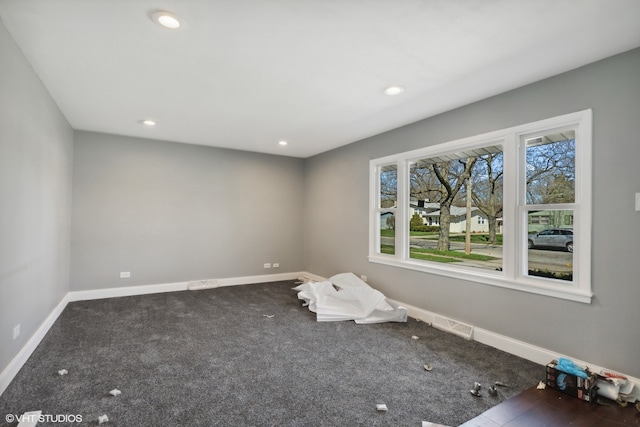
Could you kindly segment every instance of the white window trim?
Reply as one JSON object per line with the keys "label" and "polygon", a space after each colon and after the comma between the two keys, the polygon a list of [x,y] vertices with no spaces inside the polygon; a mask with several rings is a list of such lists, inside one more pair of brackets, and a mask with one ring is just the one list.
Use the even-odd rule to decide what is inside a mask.
{"label": "white window trim", "polygon": [[[590,303],[593,295],[591,287],[592,143],[592,110],[589,109],[543,120],[380,158],[370,160],[370,193],[369,262],[419,271],[521,291],[586,303]],[[409,165],[412,160],[440,155],[453,151],[502,143],[505,160],[503,174],[503,229],[512,231],[503,236],[503,271],[484,270],[476,268],[424,262],[409,258],[408,181]],[[574,210],[574,228],[579,236],[573,250],[574,264],[573,281],[569,283],[526,275],[526,257],[519,254],[526,254],[527,220],[522,217],[531,206],[521,203],[524,189],[518,188],[519,175],[525,172],[519,169],[522,162],[513,160],[519,158],[520,136],[531,133],[572,126],[576,128],[576,173],[575,204],[555,204],[553,208]],[[398,198],[396,212],[395,255],[379,254],[379,219],[378,199],[380,192],[379,167],[397,164]]]}

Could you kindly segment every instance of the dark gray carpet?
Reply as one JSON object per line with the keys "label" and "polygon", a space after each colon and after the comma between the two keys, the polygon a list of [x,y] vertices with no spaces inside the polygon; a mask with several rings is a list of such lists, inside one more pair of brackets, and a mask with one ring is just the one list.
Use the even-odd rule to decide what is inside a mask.
{"label": "dark gray carpet", "polygon": [[[41,409],[44,414],[82,414],[83,422],[75,425],[97,425],[98,415],[107,414],[110,421],[106,426],[420,426],[422,420],[456,426],[544,379],[544,367],[475,342],[466,340],[410,318],[408,322],[357,326],[354,322],[316,323],[314,314],[300,304],[291,281],[70,303],[0,399],[0,425],[18,425],[4,422],[5,415]],[[491,398],[483,388],[481,398],[468,393],[475,381],[487,386],[498,380],[512,386],[499,389],[499,396]],[[107,393],[116,387],[123,393],[115,398]],[[387,404],[387,413],[375,410],[378,403]],[[425,361],[434,365],[431,372],[423,368]],[[57,370],[68,369],[68,375],[59,376]],[[61,423],[38,423],[57,427]]]}

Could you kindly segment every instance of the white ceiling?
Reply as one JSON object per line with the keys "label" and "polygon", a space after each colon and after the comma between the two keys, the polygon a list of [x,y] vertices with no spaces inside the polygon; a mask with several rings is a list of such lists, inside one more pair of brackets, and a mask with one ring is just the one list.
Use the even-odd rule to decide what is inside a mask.
{"label": "white ceiling", "polygon": [[[75,130],[85,130],[301,157],[307,157],[640,46],[640,0],[0,0],[0,17]],[[158,9],[173,11],[184,23],[179,30],[167,30],[152,22],[149,14]],[[385,87],[394,83],[406,87],[405,93],[392,97],[382,94]],[[152,129],[138,121],[150,117],[159,123]],[[279,147],[279,140],[288,140],[289,146]]]}

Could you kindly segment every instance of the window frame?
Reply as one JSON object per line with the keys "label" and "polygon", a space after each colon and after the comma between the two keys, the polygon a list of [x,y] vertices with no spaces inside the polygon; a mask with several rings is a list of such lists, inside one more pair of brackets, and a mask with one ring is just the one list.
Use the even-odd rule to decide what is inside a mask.
{"label": "window frame", "polygon": [[[381,198],[381,177],[384,169],[390,167],[396,167],[396,198],[399,194],[399,184],[398,180],[399,172],[394,162],[383,164],[378,164],[371,176],[371,181],[370,186],[376,193],[372,199],[374,204],[371,209],[373,213],[372,227],[378,230],[381,230],[381,215],[384,213],[390,213],[395,216],[394,221],[398,216],[398,210],[397,203],[395,207],[382,207]],[[381,251],[381,235],[376,231],[373,242],[373,253],[384,256]],[[397,253],[397,245],[398,241],[396,236],[394,244],[394,254]],[[397,230],[397,224],[396,222],[393,229]]]}
{"label": "window frame", "polygon": [[[526,292],[586,303],[590,303],[593,295],[591,287],[592,152],[592,110],[589,109],[495,131],[437,144],[414,150],[370,160],[370,185],[369,262],[382,264]],[[496,271],[417,260],[409,257],[409,171],[412,162],[424,157],[434,157],[452,152],[479,148],[491,145],[501,145],[503,149],[503,271]],[[534,133],[567,128],[575,129],[575,203],[527,205],[525,196],[526,136]],[[573,210],[573,231],[578,240],[574,242],[573,257],[573,280],[569,282],[528,275],[527,241],[528,229],[527,211],[537,206],[565,210]],[[393,255],[379,253],[379,217],[380,170],[390,165],[397,165],[397,201],[395,213],[395,251]]]}

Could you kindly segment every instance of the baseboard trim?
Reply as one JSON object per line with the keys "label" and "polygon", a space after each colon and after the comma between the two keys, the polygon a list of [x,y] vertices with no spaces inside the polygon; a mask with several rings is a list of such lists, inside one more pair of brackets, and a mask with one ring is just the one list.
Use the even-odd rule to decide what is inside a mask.
{"label": "baseboard trim", "polygon": [[568,357],[556,353],[544,348],[540,347],[496,333],[480,328],[475,328],[475,333],[474,340],[498,349],[515,355],[542,365],[546,365],[550,361],[559,357]]}
{"label": "baseboard trim", "polygon": [[406,304],[400,301],[388,298],[390,301],[407,309],[408,316],[415,319],[426,323],[432,325],[436,314],[432,312],[413,306],[409,304]]}
{"label": "baseboard trim", "polygon": [[183,291],[187,289],[187,282],[176,282],[176,283],[145,285],[127,287],[109,288],[92,290],[76,291],[69,292],[69,302],[100,299],[130,296],[168,292]]}
{"label": "baseboard trim", "polygon": [[[175,283],[80,291],[72,291],[66,294],[10,363],[4,369],[0,374],[0,395],[3,393],[50,329],[69,302],[158,293],[181,291],[188,290],[188,282],[177,282]],[[550,361],[562,357],[568,357],[579,365],[588,366],[592,371],[597,372],[609,369],[565,355],[493,332],[480,328],[474,327],[471,339],[544,366]],[[294,279],[321,281],[327,278],[307,272],[284,273],[216,279],[218,286],[228,286],[263,283]],[[408,316],[431,325],[438,314],[396,300],[390,299],[394,303],[406,308]],[[640,400],[640,379],[622,374],[635,384],[634,393]],[[543,371],[540,378],[543,379]]]}
{"label": "baseboard trim", "polygon": [[323,281],[328,279],[312,273],[306,272],[300,272],[298,278],[302,281],[309,281],[309,280],[318,282]]}
{"label": "baseboard trim", "polygon": [[[69,302],[110,298],[170,292],[183,291],[188,290],[188,282],[176,282],[174,283],[147,285],[89,290],[68,292],[13,359],[0,373],[0,395],[3,393],[39,344]],[[289,280],[293,280],[303,277],[313,278],[318,276],[305,272],[284,273],[217,279],[218,286],[228,286]]]}
{"label": "baseboard trim", "polygon": [[[188,286],[189,282],[176,282],[174,283],[123,287],[81,291],[73,291],[69,293],[69,301],[78,301],[149,294],[182,291],[189,290]],[[216,286],[192,289],[194,291],[218,287],[262,283],[286,280],[293,280],[305,275],[309,275],[309,273],[301,272],[290,272],[266,275],[262,275],[235,277],[214,279],[207,279],[215,282]]]}
{"label": "baseboard trim", "polygon": [[[541,365],[545,366],[551,361],[563,357],[573,360],[577,365],[590,367],[591,372],[612,371],[609,369],[595,364],[580,360],[569,355],[565,355],[509,337],[482,328],[474,327],[472,339],[479,342]],[[432,325],[435,317],[440,315],[396,300],[389,299],[395,303],[407,308],[408,316]],[[640,379],[621,373],[635,384],[634,391],[635,396],[640,400]],[[541,376],[540,380],[544,380],[544,371],[541,369]]]}
{"label": "baseboard trim", "polygon": [[305,272],[290,272],[288,273],[281,273],[265,275],[248,276],[217,279],[218,286],[230,286],[250,284],[264,283],[287,280],[294,280],[309,274]]}
{"label": "baseboard trim", "polygon": [[66,306],[69,301],[67,293],[51,312],[12,360],[3,370],[0,374],[0,395],[2,395],[13,379],[35,350],[51,327],[55,322]]}

